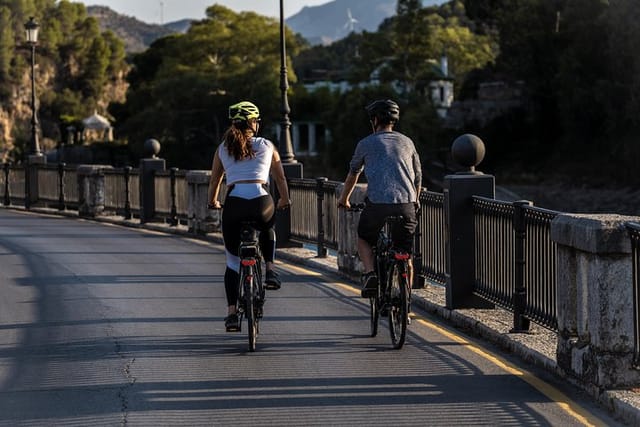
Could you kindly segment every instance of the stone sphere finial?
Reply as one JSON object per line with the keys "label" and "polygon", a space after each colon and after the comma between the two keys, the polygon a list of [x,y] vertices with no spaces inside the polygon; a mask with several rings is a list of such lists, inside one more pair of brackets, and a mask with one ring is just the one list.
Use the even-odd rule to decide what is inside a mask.
{"label": "stone sphere finial", "polygon": [[452,144],[451,153],[455,162],[466,169],[461,173],[477,173],[474,168],[481,163],[485,155],[485,146],[482,140],[477,136],[470,134],[465,134],[456,138]]}
{"label": "stone sphere finial", "polygon": [[147,158],[156,158],[159,153],[161,149],[161,146],[158,140],[150,138],[152,139],[147,139],[144,144],[144,153]]}

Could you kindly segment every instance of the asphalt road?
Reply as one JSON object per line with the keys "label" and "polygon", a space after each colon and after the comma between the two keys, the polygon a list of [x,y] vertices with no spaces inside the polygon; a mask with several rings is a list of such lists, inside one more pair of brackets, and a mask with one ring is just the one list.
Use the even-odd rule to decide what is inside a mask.
{"label": "asphalt road", "polygon": [[105,426],[348,425],[406,425],[437,426],[470,425],[533,426],[617,425],[578,392],[520,365],[518,361],[450,329],[424,314],[416,313],[405,348],[392,351],[385,323],[376,338],[369,337],[368,307],[353,285],[334,277],[284,263],[277,264],[285,283],[280,291],[269,291],[256,353],[248,353],[246,333],[225,333],[223,321],[226,312],[223,283],[224,255],[221,246],[188,238],[59,217],[52,217],[0,209],[0,426]]}

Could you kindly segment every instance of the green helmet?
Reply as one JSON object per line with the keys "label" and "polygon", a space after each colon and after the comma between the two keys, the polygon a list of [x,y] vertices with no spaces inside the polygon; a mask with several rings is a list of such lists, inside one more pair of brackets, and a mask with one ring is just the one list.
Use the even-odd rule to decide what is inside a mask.
{"label": "green helmet", "polygon": [[229,119],[232,121],[246,121],[252,119],[257,119],[260,115],[258,107],[254,104],[250,102],[246,101],[242,101],[229,107]]}

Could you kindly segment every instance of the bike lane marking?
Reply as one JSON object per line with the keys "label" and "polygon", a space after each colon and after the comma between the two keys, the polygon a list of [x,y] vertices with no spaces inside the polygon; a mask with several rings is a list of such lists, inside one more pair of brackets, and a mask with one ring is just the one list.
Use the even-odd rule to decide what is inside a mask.
{"label": "bike lane marking", "polygon": [[[608,425],[572,399],[564,393],[526,369],[518,367],[499,356],[474,344],[462,336],[449,329],[432,322],[421,316],[411,313],[413,320],[426,327],[452,340],[505,371],[509,374],[520,378],[552,401],[568,414],[585,426],[596,427]],[[337,282],[330,283],[349,292],[359,295],[361,290],[353,285]],[[297,270],[306,275],[322,277],[322,273],[289,264],[287,267]]]}

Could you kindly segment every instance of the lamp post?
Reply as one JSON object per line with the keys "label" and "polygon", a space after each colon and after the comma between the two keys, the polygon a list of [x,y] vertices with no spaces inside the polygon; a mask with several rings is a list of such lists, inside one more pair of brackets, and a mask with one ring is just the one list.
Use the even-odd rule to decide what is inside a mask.
{"label": "lamp post", "polygon": [[32,91],[31,96],[31,107],[32,111],[31,126],[30,155],[39,155],[41,154],[39,145],[37,127],[38,127],[38,122],[36,108],[36,96],[35,73],[35,54],[38,36],[39,25],[33,16],[25,23],[26,37],[27,44],[31,49],[31,87]]}
{"label": "lamp post", "polygon": [[32,108],[30,146],[26,157],[25,172],[25,208],[29,210],[32,204],[38,201],[38,165],[45,163],[45,158],[40,150],[38,138],[38,122],[36,108],[35,62],[35,52],[38,39],[38,35],[39,25],[34,17],[30,17],[28,21],[25,23],[26,41],[31,50],[31,110]]}
{"label": "lamp post", "polygon": [[283,164],[296,163],[294,156],[290,130],[291,124],[289,117],[290,111],[287,94],[289,88],[287,75],[286,52],[285,30],[284,9],[284,0],[280,0],[280,55],[281,63],[280,78],[281,100],[281,111],[282,115],[279,145],[279,151],[281,158]]}
{"label": "lamp post", "polygon": [[[291,135],[290,131],[291,123],[289,118],[290,110],[287,95],[288,86],[286,56],[285,26],[284,13],[284,0],[279,0],[280,12],[280,55],[281,63],[280,78],[281,100],[281,110],[282,116],[278,148],[286,178],[303,178],[303,165],[295,160]],[[291,208],[283,211],[278,211],[276,218],[276,230],[278,237],[277,242],[280,247],[291,245],[290,239],[291,233]]]}

